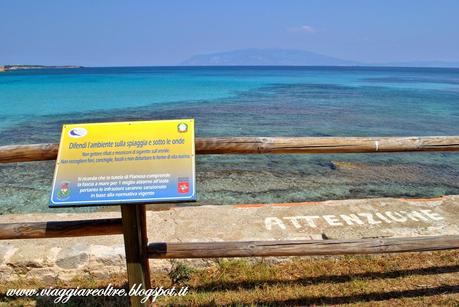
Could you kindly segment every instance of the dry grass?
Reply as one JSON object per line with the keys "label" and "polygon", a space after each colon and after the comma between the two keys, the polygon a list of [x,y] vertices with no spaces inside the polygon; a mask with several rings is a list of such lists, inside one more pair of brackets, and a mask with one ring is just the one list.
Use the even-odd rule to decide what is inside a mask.
{"label": "dry grass", "polygon": [[[183,273],[172,275],[185,277],[176,286],[183,284],[190,286],[190,294],[184,297],[162,297],[157,303],[161,305],[240,305],[344,305],[399,306],[440,305],[459,306],[459,251],[442,251],[444,252],[417,253],[383,256],[357,256],[314,259],[310,258],[293,259],[289,262],[271,265],[262,260],[252,263],[242,260],[218,260],[213,268],[189,271],[182,266]],[[23,281],[0,285],[1,303],[16,306],[30,305],[47,306],[53,305],[52,298],[28,299],[5,298],[6,289],[13,287],[35,287],[40,288],[52,286],[57,287],[98,287],[103,288],[110,283],[117,287],[126,287],[126,276],[114,276],[108,280],[81,279],[66,283],[47,285],[35,282]],[[81,298],[75,297],[67,305],[72,306],[127,306],[127,298]],[[169,274],[153,274],[153,285],[173,286]]]}

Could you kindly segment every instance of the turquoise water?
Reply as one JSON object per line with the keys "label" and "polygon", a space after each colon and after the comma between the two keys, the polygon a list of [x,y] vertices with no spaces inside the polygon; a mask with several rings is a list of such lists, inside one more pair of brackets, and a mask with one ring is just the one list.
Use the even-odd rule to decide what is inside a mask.
{"label": "turquoise water", "polygon": [[[137,67],[133,68],[85,68],[81,69],[18,71],[0,74],[0,144],[57,142],[62,123],[129,120],[141,120],[196,117],[198,136],[396,136],[421,135],[459,135],[459,69],[406,68],[278,67],[195,67]],[[433,196],[459,193],[459,154],[436,153],[432,154],[321,155],[255,156],[207,156],[198,158],[198,197],[200,203],[226,204],[251,201],[262,202],[292,201],[389,196]],[[0,166],[0,213],[46,211],[53,166],[53,162],[35,162]],[[336,167],[336,161],[352,162],[352,167]]]}

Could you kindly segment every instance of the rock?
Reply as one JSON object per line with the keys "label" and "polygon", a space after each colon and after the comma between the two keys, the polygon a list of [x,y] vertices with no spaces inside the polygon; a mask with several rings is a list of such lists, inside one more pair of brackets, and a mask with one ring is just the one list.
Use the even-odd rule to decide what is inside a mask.
{"label": "rock", "polygon": [[26,274],[24,278],[28,280],[38,280],[47,283],[52,283],[56,282],[59,278],[58,272],[57,271],[52,269],[53,268],[38,268],[40,269],[35,269],[30,271]]}
{"label": "rock", "polygon": [[359,169],[363,167],[364,165],[360,163],[345,161],[330,161],[331,166],[329,167],[334,170],[337,169]]}
{"label": "rock", "polygon": [[77,244],[79,245],[74,245],[67,248],[62,249],[57,255],[56,264],[59,268],[66,269],[77,269],[88,264],[89,260],[89,246],[82,244]]}
{"label": "rock", "polygon": [[16,273],[21,274],[28,272],[31,269],[37,268],[41,268],[45,267],[48,259],[48,255],[49,249],[45,246],[31,246],[30,248],[22,249],[17,249],[14,253],[5,263],[9,266],[13,268]]}
{"label": "rock", "polygon": [[2,243],[1,245],[0,243],[0,265],[3,265],[14,253],[17,249],[18,248],[16,248],[10,244],[6,243]]}
{"label": "rock", "polygon": [[14,279],[14,275],[15,273],[12,267],[4,265],[0,266],[0,280],[9,280],[12,276]]}
{"label": "rock", "polygon": [[90,248],[91,262],[95,262],[94,265],[100,265],[104,267],[115,266],[125,266],[125,253],[124,246],[120,245],[113,246],[97,245],[92,245]]}

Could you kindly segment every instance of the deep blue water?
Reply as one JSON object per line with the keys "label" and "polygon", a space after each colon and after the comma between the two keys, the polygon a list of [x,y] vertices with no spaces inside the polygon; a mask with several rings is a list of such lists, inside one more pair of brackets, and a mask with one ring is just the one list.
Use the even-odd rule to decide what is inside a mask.
{"label": "deep blue water", "polygon": [[[142,120],[192,117],[196,119],[197,136],[396,136],[423,135],[459,135],[459,69],[350,67],[137,67],[133,68],[92,68],[57,70],[35,70],[0,73],[0,144],[57,142],[62,123],[129,120]],[[198,157],[198,197],[201,203],[221,204],[252,201],[265,202],[388,196],[433,196],[459,193],[459,154],[429,154],[322,155],[256,156],[218,156]],[[53,165],[51,161],[0,166],[0,212],[46,211]],[[351,161],[352,167],[335,168],[334,162]]]}

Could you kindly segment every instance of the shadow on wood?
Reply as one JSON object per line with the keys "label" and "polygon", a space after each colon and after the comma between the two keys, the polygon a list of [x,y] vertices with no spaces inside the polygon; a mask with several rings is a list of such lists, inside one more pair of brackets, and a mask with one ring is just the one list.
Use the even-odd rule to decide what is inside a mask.
{"label": "shadow on wood", "polygon": [[62,237],[96,236],[122,234],[122,225],[121,218],[114,218],[110,219],[81,220],[67,221],[56,221],[40,222],[18,223],[4,223],[0,224],[0,240],[17,239],[57,238]]}
{"label": "shadow on wood", "polygon": [[414,237],[367,239],[345,240],[300,240],[286,241],[282,240],[276,241],[215,242],[171,243],[153,243],[148,245],[148,253],[150,258],[206,258],[229,257],[302,256],[330,255],[365,254],[384,253],[411,252],[441,250],[455,249],[459,249],[459,235],[452,235],[448,236],[436,236]]}

